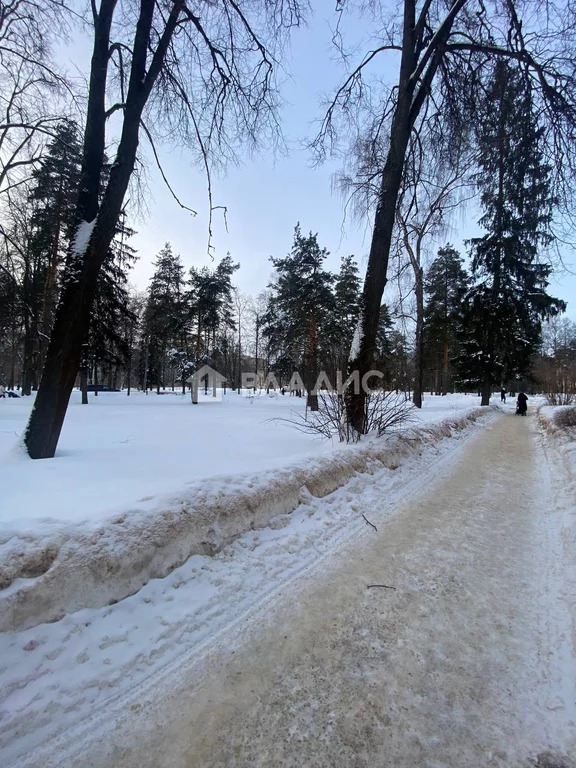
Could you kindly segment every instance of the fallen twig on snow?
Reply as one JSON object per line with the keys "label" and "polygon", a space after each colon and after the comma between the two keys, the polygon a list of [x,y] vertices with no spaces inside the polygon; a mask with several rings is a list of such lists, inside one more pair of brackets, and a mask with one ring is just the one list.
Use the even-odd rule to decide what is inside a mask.
{"label": "fallen twig on snow", "polygon": [[377,527],[366,518],[364,514],[362,514],[362,516],[368,525],[369,525],[374,528],[374,529],[377,533]]}
{"label": "fallen twig on snow", "polygon": [[372,588],[377,587],[389,589],[396,590],[396,587],[383,584],[370,584],[366,586],[368,587],[366,588]]}

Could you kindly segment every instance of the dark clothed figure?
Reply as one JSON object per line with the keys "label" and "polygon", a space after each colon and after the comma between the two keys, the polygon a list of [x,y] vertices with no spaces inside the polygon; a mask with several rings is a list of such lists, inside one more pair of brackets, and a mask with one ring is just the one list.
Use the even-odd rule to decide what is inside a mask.
{"label": "dark clothed figure", "polygon": [[525,393],[520,392],[517,398],[517,402],[516,413],[520,415],[526,415],[527,409],[527,403],[528,399]]}

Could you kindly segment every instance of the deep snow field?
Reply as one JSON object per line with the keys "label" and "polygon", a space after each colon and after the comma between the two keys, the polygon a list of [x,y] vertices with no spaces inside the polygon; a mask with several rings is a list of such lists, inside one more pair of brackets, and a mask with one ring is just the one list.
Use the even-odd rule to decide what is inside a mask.
{"label": "deep snow field", "polygon": [[[0,532],[38,530],[42,525],[57,522],[97,522],[119,513],[128,505],[163,494],[175,492],[188,483],[212,476],[236,474],[285,467],[295,460],[327,453],[339,445],[300,432],[277,419],[289,419],[292,412],[304,413],[305,399],[264,393],[254,396],[230,392],[216,399],[201,394],[198,406],[191,405],[190,396],[168,391],[164,394],[134,392],[90,394],[89,406],[81,406],[80,392],[75,390],[72,395],[56,456],[53,460],[30,461],[19,444],[33,403],[32,398],[0,399]],[[431,422],[478,407],[479,398],[471,395],[449,395],[445,397],[425,397],[423,411],[412,411],[417,422]]]}

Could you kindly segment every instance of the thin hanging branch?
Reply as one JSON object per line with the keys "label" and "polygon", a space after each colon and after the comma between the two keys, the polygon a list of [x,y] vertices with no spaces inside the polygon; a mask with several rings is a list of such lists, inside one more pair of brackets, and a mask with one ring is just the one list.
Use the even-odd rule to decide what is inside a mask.
{"label": "thin hanging branch", "polygon": [[140,124],[146,135],[150,144],[157,167],[167,188],[178,205],[184,210],[189,212],[194,216],[198,216],[197,211],[184,204],[175,193],[165,173],[155,146],[154,140],[144,121],[141,118]]}

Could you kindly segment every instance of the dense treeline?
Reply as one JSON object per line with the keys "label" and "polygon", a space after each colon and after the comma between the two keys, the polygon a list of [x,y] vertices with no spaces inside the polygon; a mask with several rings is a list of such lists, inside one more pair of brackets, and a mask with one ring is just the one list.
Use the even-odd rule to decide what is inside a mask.
{"label": "dense treeline", "polygon": [[[78,126],[70,120],[64,120],[56,125],[40,160],[28,179],[8,195],[2,211],[2,254],[0,258],[0,377],[9,387],[20,386],[24,395],[38,388],[56,310],[62,288],[65,265],[73,246],[74,229],[73,224],[74,189],[79,177],[81,160]],[[131,354],[136,318],[128,288],[128,274],[137,256],[129,241],[134,231],[126,224],[124,214],[119,221],[100,274],[92,308],[89,332],[84,344],[81,372],[95,382],[102,377],[116,384],[120,370]]]}
{"label": "dense treeline", "polygon": [[[229,255],[213,266],[186,270],[168,242],[157,255],[154,274],[146,291],[129,289],[130,268],[138,257],[129,243],[133,232],[123,214],[100,274],[77,383],[116,388],[186,388],[186,380],[205,363],[222,373],[233,390],[241,386],[242,372],[256,372],[262,384],[273,374],[278,385],[288,387],[296,370],[301,378],[300,388],[308,392],[310,408],[318,407],[313,388],[322,371],[327,386],[337,384],[339,375],[344,378],[359,311],[361,280],[354,256],[343,257],[337,273],[326,270],[327,249],[320,246],[316,234],[304,235],[297,224],[292,249],[286,257],[271,257],[272,276],[267,289],[256,298],[240,295],[232,280],[239,266]],[[441,394],[457,390],[526,386],[533,370],[546,390],[574,391],[574,331],[569,323],[562,325],[564,343],[542,343],[540,320],[562,309],[561,303],[547,296],[544,290],[550,268],[538,262],[536,247],[549,214],[546,199],[546,170],[534,155],[532,142],[511,142],[516,154],[531,147],[525,159],[505,158],[506,178],[507,232],[494,232],[504,192],[502,182],[494,194],[489,186],[498,175],[493,152],[485,174],[478,177],[487,211],[481,222],[490,232],[470,243],[471,271],[465,269],[463,257],[450,245],[444,246],[423,273],[423,299],[421,379],[423,390]],[[0,379],[8,386],[29,395],[38,386],[73,235],[73,190],[81,166],[77,125],[68,119],[58,123],[35,170],[4,205],[2,254],[0,260]],[[373,366],[384,374],[383,387],[411,392],[418,365],[415,336],[398,325],[383,304]],[[529,185],[517,178],[517,167],[523,163],[537,187],[531,203]],[[544,199],[544,218],[537,216],[538,201]],[[506,119],[519,127],[519,115],[512,113]],[[524,218],[513,217],[511,202]]]}
{"label": "dense treeline", "polygon": [[[320,246],[316,234],[304,235],[297,224],[292,249],[286,257],[271,257],[272,276],[267,289],[255,298],[241,295],[232,282],[239,265],[229,255],[213,266],[186,270],[168,242],[156,257],[154,274],[146,291],[129,289],[129,272],[137,256],[129,242],[133,232],[123,214],[99,278],[77,383],[115,388],[155,389],[185,387],[187,379],[205,363],[222,373],[233,390],[241,385],[242,373],[256,372],[259,384],[272,381],[289,388],[295,370],[302,379],[291,388],[307,391],[310,408],[318,407],[313,388],[322,372],[326,387],[344,379],[359,311],[361,280],[354,256],[343,257],[337,273],[326,270],[327,249]],[[423,333],[421,379],[423,390],[440,394],[457,390],[470,391],[540,383],[547,391],[570,392],[576,390],[573,371],[576,354],[573,325],[566,321],[550,342],[550,331],[543,342],[538,318],[563,307],[542,290],[550,269],[537,262],[538,223],[518,221],[510,212],[510,201],[515,201],[524,218],[531,213],[526,184],[507,171],[510,187],[506,195],[510,235],[490,233],[470,243],[471,271],[466,270],[462,256],[448,243],[423,272]],[[7,386],[29,394],[37,388],[73,235],[71,190],[77,181],[80,165],[79,129],[71,120],[59,122],[36,169],[5,205],[0,277],[0,377]],[[418,365],[414,333],[402,329],[383,304],[373,366],[384,374],[383,387],[411,393]],[[523,165],[531,165],[538,200],[546,193],[546,172],[531,153]],[[497,200],[488,188],[482,196],[489,210],[482,221],[488,228],[500,219]],[[487,187],[495,177],[493,155],[485,175]],[[508,158],[504,168],[517,169],[518,163]],[[510,114],[511,125],[519,125],[518,115]],[[512,192],[522,188],[525,198],[519,199]],[[483,354],[491,358],[488,376]],[[514,141],[515,152],[528,144]],[[535,313],[529,308],[538,301]]]}
{"label": "dense treeline", "polygon": [[[292,249],[285,257],[270,257],[272,272],[268,288],[256,297],[242,295],[233,284],[238,265],[229,254],[211,267],[186,269],[168,242],[156,256],[154,273],[146,290],[138,291],[129,287],[129,270],[137,256],[128,243],[133,232],[123,219],[102,273],[77,384],[141,390],[189,389],[189,377],[206,364],[221,372],[232,391],[240,388],[243,374],[258,374],[254,385],[302,389],[313,409],[318,403],[312,391],[317,381],[329,388],[344,379],[358,314],[361,280],[354,256],[344,256],[336,273],[326,269],[327,250],[319,245],[317,234],[303,235],[297,224]],[[27,199],[31,212],[27,230],[14,227],[10,239],[5,239],[0,276],[1,303],[0,376],[7,386],[28,394],[37,387],[44,337],[50,333],[50,320],[58,295],[70,227],[64,202],[53,203],[62,184],[61,174],[48,173],[59,150],[58,142],[49,142],[45,161],[33,177]],[[466,327],[478,285],[460,253],[450,243],[441,248],[424,272],[424,299],[423,390],[435,394],[477,390],[482,382],[469,379],[470,363],[463,349],[474,342]],[[545,325],[543,336],[524,354],[522,367],[510,368],[495,384],[512,391],[520,387],[558,393],[560,402],[576,390],[576,324],[560,318]],[[382,387],[411,394],[415,382],[415,335],[382,305],[374,367],[383,373]],[[62,134],[73,138],[76,130],[71,123],[62,123]]]}

